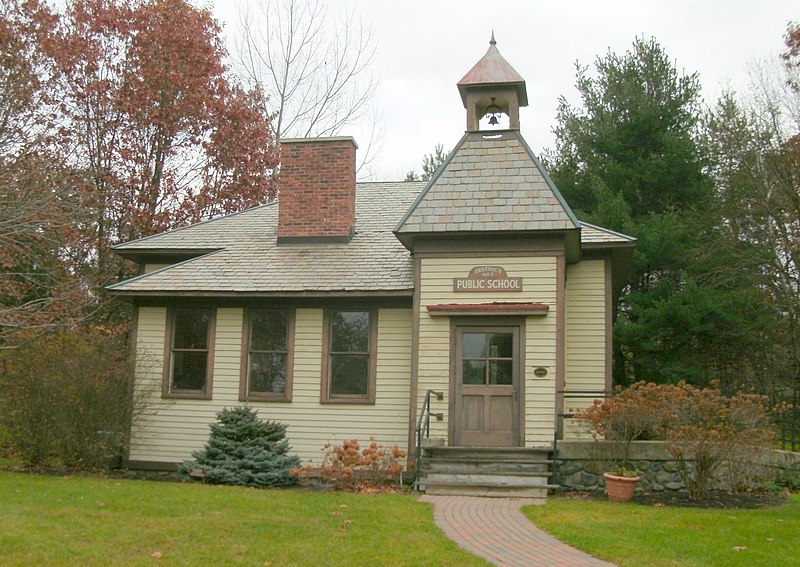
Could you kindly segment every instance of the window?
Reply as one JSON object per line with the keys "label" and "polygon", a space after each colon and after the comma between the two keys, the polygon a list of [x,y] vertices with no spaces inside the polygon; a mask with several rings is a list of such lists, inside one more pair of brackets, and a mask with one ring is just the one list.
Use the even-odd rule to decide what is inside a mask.
{"label": "window", "polygon": [[377,331],[376,316],[374,310],[331,309],[326,312],[325,328],[327,332],[323,365],[322,395],[321,400],[325,402],[358,403],[374,403],[375,397]]}
{"label": "window", "polygon": [[240,398],[244,400],[265,400],[290,401],[292,392],[293,338],[294,315],[292,311],[272,309],[254,309],[246,312],[244,333]]}
{"label": "window", "polygon": [[164,396],[199,398],[210,399],[212,390],[211,384],[213,360],[213,343],[215,320],[214,310],[199,308],[181,308],[170,310],[168,320],[168,340],[164,386]]}
{"label": "window", "polygon": [[514,357],[514,334],[504,332],[468,332],[464,331],[462,337],[462,384],[493,385],[513,385],[512,377]]}

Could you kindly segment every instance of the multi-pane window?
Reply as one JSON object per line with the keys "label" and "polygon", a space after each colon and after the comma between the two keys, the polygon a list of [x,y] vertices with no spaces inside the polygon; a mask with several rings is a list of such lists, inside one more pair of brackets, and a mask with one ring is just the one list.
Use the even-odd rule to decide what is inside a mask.
{"label": "multi-pane window", "polygon": [[375,330],[374,313],[370,310],[357,310],[333,309],[328,312],[327,366],[324,378],[323,401],[339,401],[374,402],[375,364]]}
{"label": "multi-pane window", "polygon": [[512,333],[498,332],[464,332],[462,340],[462,366],[463,370],[462,383],[467,384],[500,385],[511,385],[513,381],[513,364],[514,360],[513,343],[514,339]]}
{"label": "multi-pane window", "polygon": [[171,395],[185,395],[193,397],[204,397],[211,395],[211,348],[214,326],[214,311],[210,309],[191,308],[172,309],[171,316],[169,362],[165,393]]}
{"label": "multi-pane window", "polygon": [[291,399],[291,348],[293,320],[291,311],[272,309],[256,309],[247,312],[247,347],[245,365],[244,387],[241,398],[246,399],[264,399],[287,400]]}

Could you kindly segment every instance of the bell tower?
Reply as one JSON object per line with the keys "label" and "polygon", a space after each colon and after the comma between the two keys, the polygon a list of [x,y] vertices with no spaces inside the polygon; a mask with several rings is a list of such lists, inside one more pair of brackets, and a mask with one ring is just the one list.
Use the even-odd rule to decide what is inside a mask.
{"label": "bell tower", "polygon": [[[457,84],[464,106],[467,111],[467,132],[473,132],[498,126],[507,118],[509,130],[519,130],[519,107],[528,105],[525,81],[519,74],[502,56],[496,46],[496,40],[492,31],[489,50]],[[489,123],[482,129],[481,121],[485,117]]]}

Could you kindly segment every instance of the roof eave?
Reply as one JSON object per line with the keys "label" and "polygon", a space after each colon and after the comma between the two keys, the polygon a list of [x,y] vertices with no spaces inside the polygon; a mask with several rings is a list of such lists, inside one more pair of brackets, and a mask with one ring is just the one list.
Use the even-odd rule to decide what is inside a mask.
{"label": "roof eave", "polygon": [[371,298],[388,297],[413,297],[413,289],[375,290],[331,290],[327,291],[315,290],[271,291],[223,291],[201,290],[135,290],[107,289],[108,293],[123,299],[132,300],[136,298],[179,298],[240,298],[244,299],[253,298],[324,298],[367,297]]}
{"label": "roof eave", "polygon": [[116,249],[112,247],[112,251],[117,255],[123,258],[139,263],[146,259],[163,260],[168,260],[172,263],[188,260],[219,251],[223,249],[219,247],[213,248],[160,248],[156,249],[140,248],[130,248]]}
{"label": "roof eave", "polygon": [[452,231],[430,232],[402,232],[394,231],[395,236],[409,251],[413,253],[417,240],[423,239],[438,240],[448,239],[452,240],[462,238],[479,237],[483,238],[499,236],[512,237],[520,236],[533,238],[545,235],[564,235],[565,254],[568,262],[573,263],[579,260],[581,244],[580,239],[580,229],[576,227],[565,229],[539,230],[480,231]]}
{"label": "roof eave", "polygon": [[457,86],[464,107],[467,108],[467,89],[478,90],[489,90],[500,87],[514,87],[517,91],[519,106],[524,107],[529,105],[525,80],[520,81],[485,83],[458,83]]}

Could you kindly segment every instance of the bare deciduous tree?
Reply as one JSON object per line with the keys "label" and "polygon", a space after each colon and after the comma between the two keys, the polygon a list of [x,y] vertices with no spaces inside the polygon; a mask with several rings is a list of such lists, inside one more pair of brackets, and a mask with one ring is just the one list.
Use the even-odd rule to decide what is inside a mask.
{"label": "bare deciduous tree", "polygon": [[[726,262],[713,271],[708,270],[704,278],[727,287],[740,281],[756,290],[771,313],[764,329],[752,334],[749,358],[755,361],[751,386],[782,401],[791,401],[794,406],[800,406],[800,264],[800,97],[797,85],[797,68],[787,56],[783,65],[776,61],[765,61],[751,64],[749,87],[740,95],[731,92],[724,94],[706,120],[706,145],[716,188],[716,211],[721,215],[717,230],[720,238],[707,241],[699,260],[710,265],[714,255],[727,253]],[[736,369],[739,376],[744,375],[741,367]]]}
{"label": "bare deciduous tree", "polygon": [[378,136],[373,100],[378,81],[369,71],[376,49],[374,36],[370,27],[360,23],[352,10],[332,25],[324,2],[317,0],[258,0],[254,7],[240,6],[239,33],[235,43],[240,65],[248,81],[263,92],[265,109],[278,112],[273,125],[276,143],[285,137],[335,136],[346,127],[371,122],[371,131],[362,147],[361,168],[370,161]]}

